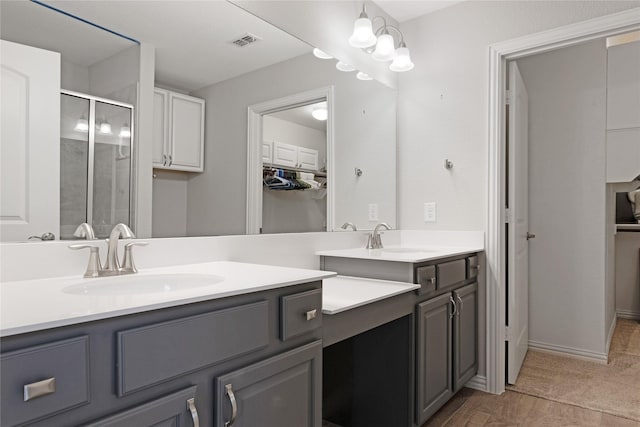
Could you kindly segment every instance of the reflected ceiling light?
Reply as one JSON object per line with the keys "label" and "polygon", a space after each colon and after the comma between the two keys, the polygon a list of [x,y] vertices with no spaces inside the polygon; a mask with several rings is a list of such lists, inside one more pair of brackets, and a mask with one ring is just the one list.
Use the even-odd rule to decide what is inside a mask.
{"label": "reflected ceiling light", "polygon": [[[389,68],[395,72],[401,72],[408,71],[414,68],[414,65],[410,58],[410,54],[403,37],[402,33],[397,27],[387,24],[385,18],[381,16],[377,16],[370,20],[367,15],[363,3],[363,10],[354,24],[354,31],[352,35],[349,39],[349,44],[354,47],[360,48],[367,53],[372,55],[372,58],[378,61],[393,61]],[[377,19],[382,20],[382,25],[374,33],[372,24]],[[388,30],[392,30],[398,34],[400,41],[396,47],[395,40]]]}
{"label": "reflected ceiling light", "polygon": [[341,71],[346,72],[350,72],[355,71],[355,67],[341,61],[338,61],[336,65],[336,68]]}
{"label": "reflected ceiling light", "polygon": [[317,48],[314,48],[313,51],[313,55],[321,59],[333,59],[333,57],[332,56]]}
{"label": "reflected ceiling light", "polygon": [[372,26],[372,22],[366,13],[365,5],[363,3],[362,11],[359,16],[359,18],[355,21],[353,33],[349,39],[349,43],[352,47],[361,48],[366,48],[376,44],[376,36],[373,31]]}
{"label": "reflected ceiling light", "polygon": [[390,70],[397,72],[403,72],[408,71],[414,68],[414,64],[411,60],[409,51],[403,41],[400,45],[396,52],[395,58],[390,66]]}
{"label": "reflected ceiling light", "polygon": [[372,77],[371,77],[367,74],[361,71],[359,71],[356,76],[359,80],[367,81],[372,80]]}
{"label": "reflected ceiling light", "polygon": [[107,121],[103,121],[99,126],[98,131],[99,133],[104,134],[108,134],[108,135],[112,134],[112,131],[110,123]]}
{"label": "reflected ceiling light", "polygon": [[129,126],[125,122],[121,128],[119,133],[119,137],[126,138],[131,137],[131,131]]}
{"label": "reflected ceiling light", "polygon": [[327,120],[328,116],[328,112],[326,108],[327,107],[315,107],[312,111],[312,115],[316,120],[323,121]]}
{"label": "reflected ceiling light", "polygon": [[77,121],[74,130],[82,132],[84,132],[88,131],[89,127],[88,122],[84,114]]}

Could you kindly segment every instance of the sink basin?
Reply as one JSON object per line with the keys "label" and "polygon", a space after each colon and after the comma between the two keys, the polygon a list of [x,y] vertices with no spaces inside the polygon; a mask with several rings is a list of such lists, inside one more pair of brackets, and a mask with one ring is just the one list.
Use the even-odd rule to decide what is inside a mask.
{"label": "sink basin", "polygon": [[412,253],[420,253],[435,252],[432,250],[420,248],[397,247],[390,247],[388,248],[382,248],[381,250],[384,254],[384,252],[389,253],[405,254]]}
{"label": "sink basin", "polygon": [[223,281],[223,277],[214,275],[204,274],[173,274],[139,275],[131,275],[110,277],[93,279],[88,279],[82,282],[70,285],[61,290],[66,293],[81,295],[117,295],[150,294],[175,292],[210,286]]}

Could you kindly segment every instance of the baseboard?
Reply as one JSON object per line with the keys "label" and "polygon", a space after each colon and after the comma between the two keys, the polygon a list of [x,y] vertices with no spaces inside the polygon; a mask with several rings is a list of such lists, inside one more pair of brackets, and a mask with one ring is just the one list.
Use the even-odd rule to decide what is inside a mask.
{"label": "baseboard", "polygon": [[607,359],[608,361],[608,357],[613,336],[616,326],[617,322],[617,318],[615,315],[611,323],[607,337],[606,345],[606,349]]}
{"label": "baseboard", "polygon": [[466,387],[477,390],[487,392],[487,380],[486,376],[484,376],[476,375],[468,381],[465,385],[465,387]]}
{"label": "baseboard", "polygon": [[529,349],[558,355],[605,364],[607,363],[608,357],[607,353],[599,353],[571,347],[556,345],[533,341],[529,341]]}
{"label": "baseboard", "polygon": [[617,317],[619,318],[635,320],[640,320],[640,312],[636,311],[628,310],[617,310],[616,313]]}

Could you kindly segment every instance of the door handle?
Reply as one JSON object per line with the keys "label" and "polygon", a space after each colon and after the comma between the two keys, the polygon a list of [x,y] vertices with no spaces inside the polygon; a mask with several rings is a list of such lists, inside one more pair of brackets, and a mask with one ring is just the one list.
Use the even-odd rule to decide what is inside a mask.
{"label": "door handle", "polygon": [[535,234],[528,232],[526,234],[526,240],[529,240],[535,238],[536,236]]}

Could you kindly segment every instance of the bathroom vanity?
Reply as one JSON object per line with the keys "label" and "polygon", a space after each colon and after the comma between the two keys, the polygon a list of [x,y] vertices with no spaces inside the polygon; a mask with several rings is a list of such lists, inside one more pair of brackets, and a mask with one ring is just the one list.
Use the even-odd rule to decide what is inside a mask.
{"label": "bathroom vanity", "polygon": [[[139,274],[86,280],[77,276],[2,282],[1,425],[49,426],[85,425],[104,426],[179,425],[320,427],[324,419],[345,426],[420,426],[477,372],[477,253],[481,248],[443,249],[417,253],[406,248],[365,251],[366,257],[345,257],[336,250],[320,254],[324,271],[222,261],[143,269]],[[336,276],[332,270],[355,277]],[[393,271],[393,277],[380,277]]]}

